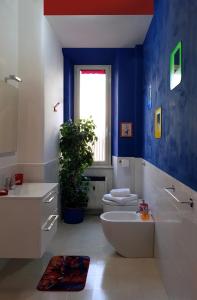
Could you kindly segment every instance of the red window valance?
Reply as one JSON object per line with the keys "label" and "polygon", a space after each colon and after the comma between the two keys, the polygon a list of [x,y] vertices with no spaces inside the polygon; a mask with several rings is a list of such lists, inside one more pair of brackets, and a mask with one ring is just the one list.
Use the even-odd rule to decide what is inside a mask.
{"label": "red window valance", "polygon": [[152,15],[154,11],[154,0],[82,0],[75,0],[71,1],[67,0],[44,0],[44,14],[47,15]]}
{"label": "red window valance", "polygon": [[81,70],[80,73],[83,74],[106,74],[106,71],[104,70],[99,70],[101,69],[95,70],[90,69],[88,70]]}

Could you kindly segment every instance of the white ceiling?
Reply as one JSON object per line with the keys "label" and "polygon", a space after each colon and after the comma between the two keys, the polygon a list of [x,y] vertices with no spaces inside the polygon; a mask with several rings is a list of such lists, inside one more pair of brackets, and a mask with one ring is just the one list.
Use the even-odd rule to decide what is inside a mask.
{"label": "white ceiling", "polygon": [[144,40],[152,19],[152,16],[148,15],[138,16],[134,15],[130,16],[125,16],[47,16],[47,18],[57,35],[63,47],[70,48],[78,48],[82,47],[93,48],[122,48],[133,47],[138,44],[142,44]]}

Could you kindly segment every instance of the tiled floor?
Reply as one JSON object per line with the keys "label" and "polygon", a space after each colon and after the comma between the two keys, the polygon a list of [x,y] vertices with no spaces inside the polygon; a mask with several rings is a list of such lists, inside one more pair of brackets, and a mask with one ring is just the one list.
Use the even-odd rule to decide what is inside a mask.
{"label": "tiled floor", "polygon": [[[107,242],[103,234],[100,222],[98,217],[87,217],[85,221],[81,224],[75,225],[60,224],[58,231],[47,252],[42,259],[34,260],[12,260],[6,261],[0,260],[0,300],[94,300],[168,300],[154,259],[128,259],[120,257]],[[55,293],[37,292],[36,286],[52,255],[63,255],[87,255],[91,257],[91,262],[85,289],[81,292],[68,293],[64,292]]]}

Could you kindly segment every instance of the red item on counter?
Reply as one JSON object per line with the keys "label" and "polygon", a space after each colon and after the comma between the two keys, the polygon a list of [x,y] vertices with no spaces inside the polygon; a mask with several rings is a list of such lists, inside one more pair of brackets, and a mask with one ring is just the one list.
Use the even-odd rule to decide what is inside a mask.
{"label": "red item on counter", "polygon": [[16,174],[15,175],[15,185],[22,185],[23,183],[24,174],[22,173],[18,173]]}
{"label": "red item on counter", "polygon": [[4,188],[5,189],[0,189],[0,196],[4,196],[8,195],[8,190]]}
{"label": "red item on counter", "polygon": [[141,212],[148,212],[148,203],[145,203],[145,201],[143,199],[139,206],[140,213]]}

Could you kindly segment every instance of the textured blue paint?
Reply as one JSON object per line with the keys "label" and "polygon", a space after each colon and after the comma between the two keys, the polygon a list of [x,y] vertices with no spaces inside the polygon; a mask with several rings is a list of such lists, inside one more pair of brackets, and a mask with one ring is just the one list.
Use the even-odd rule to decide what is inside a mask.
{"label": "textured blue paint", "polygon": [[[142,132],[142,121],[143,117],[142,112],[142,82],[143,78],[142,73],[142,68],[141,47],[138,47],[134,49],[118,49],[117,53],[118,69],[118,125],[122,122],[132,122],[134,129],[134,138],[118,138],[118,156],[141,156]],[[120,126],[118,126],[118,134],[120,137]]]}
{"label": "textured blue paint", "polygon": [[[145,77],[144,84],[144,148],[144,158],[171,175],[196,190],[197,190],[197,107],[197,83],[196,79],[197,69],[197,36],[196,32],[197,24],[197,0],[158,0],[155,4],[155,15],[144,44],[144,73]],[[170,91],[169,70],[169,60],[171,51],[176,45],[178,41],[183,41],[183,73],[182,82],[174,90]],[[158,106],[162,106],[162,139],[158,140],[154,139],[154,111]],[[152,109],[149,110],[146,102],[148,98],[148,89],[151,83],[152,89]]]}
{"label": "textured blue paint", "polygon": [[[119,101],[118,112],[119,124],[122,122],[132,122],[134,125],[135,119],[135,111],[136,101],[134,101],[135,97],[135,78],[136,74],[135,69],[135,49],[119,49],[117,54],[118,60],[118,67],[119,77],[118,88],[119,86],[118,97]],[[118,156],[127,156],[128,151],[130,152],[130,156],[135,156],[136,144],[136,138],[118,138],[118,154],[120,153],[122,154]],[[118,126],[119,132],[120,137],[120,126]]]}
{"label": "textured blue paint", "polygon": [[112,68],[112,89],[113,93],[112,104],[112,155],[118,156],[118,148],[119,130],[118,132],[119,122],[118,112],[119,102],[119,80],[118,63],[118,59],[116,55],[115,61]]}
{"label": "textured blue paint", "polygon": [[73,66],[70,60],[65,57],[64,60],[64,103],[66,103],[66,105],[64,105],[64,121],[71,119],[73,119],[74,113],[73,93],[73,86],[74,82],[73,71]]}
{"label": "textured blue paint", "polygon": [[135,58],[135,69],[136,74],[135,79],[136,77],[135,83],[135,87],[136,95],[135,93],[136,101],[135,112],[134,131],[137,137],[136,142],[136,156],[142,157],[143,153],[144,135],[143,137],[144,125],[144,116],[143,105],[144,107],[143,90],[144,77],[143,70],[143,48],[142,46],[138,46],[136,47]]}
{"label": "textured blue paint", "polygon": [[[136,114],[138,111],[142,112],[142,90],[141,86],[143,77],[142,74],[142,47],[136,47],[135,49],[125,48],[127,49],[105,48],[96,49],[94,48],[64,48],[63,51],[65,63],[64,66],[64,94],[65,120],[73,116],[73,92],[74,88],[72,79],[70,84],[69,78],[72,77],[74,65],[112,65],[112,155],[119,156],[141,156],[142,140],[142,121],[138,122]],[[125,121],[134,123],[134,127],[135,133],[133,138],[120,138],[120,123]]]}

